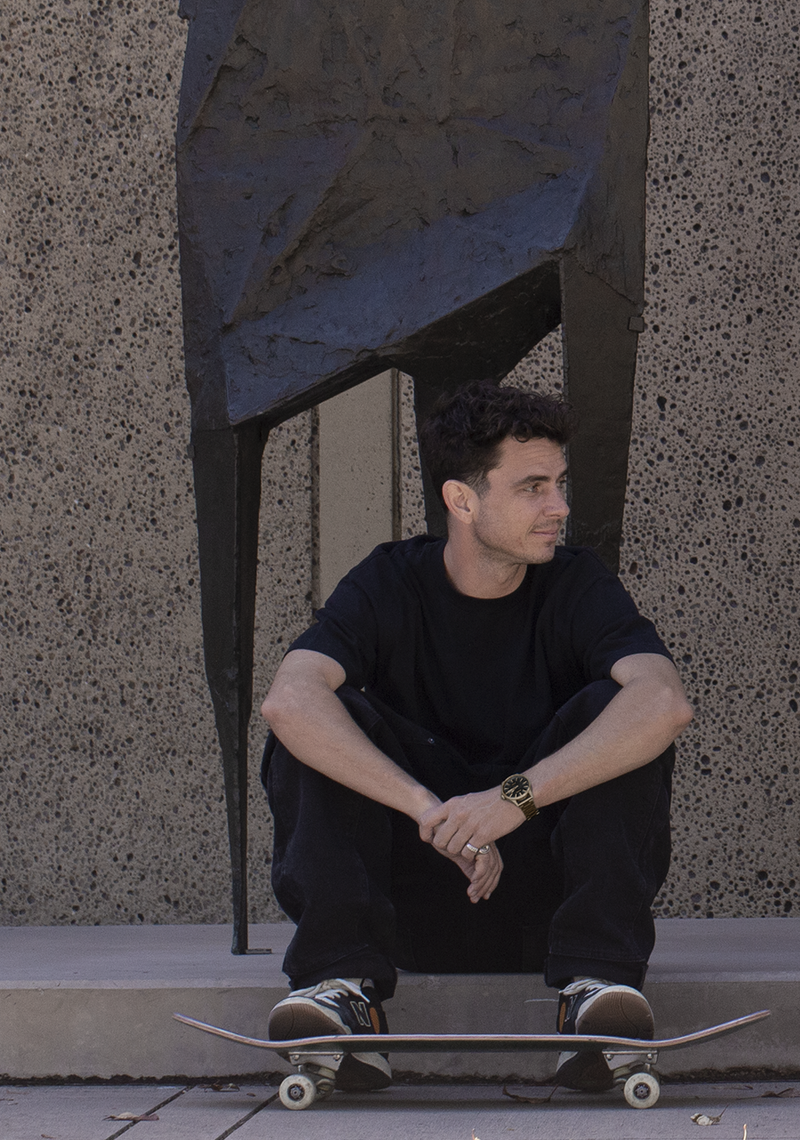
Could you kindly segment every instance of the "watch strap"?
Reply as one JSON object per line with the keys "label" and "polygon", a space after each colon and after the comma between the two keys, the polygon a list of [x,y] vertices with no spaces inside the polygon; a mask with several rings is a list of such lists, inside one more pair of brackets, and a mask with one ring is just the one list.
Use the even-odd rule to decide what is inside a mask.
{"label": "watch strap", "polygon": [[[501,798],[515,804],[522,810],[527,821],[539,814],[539,810],[535,803],[529,781],[519,773],[512,776],[508,777],[501,787]],[[506,794],[505,790],[505,785],[508,781],[517,778],[515,779],[523,779],[528,789],[520,797]]]}
{"label": "watch strap", "polygon": [[539,814],[539,810],[534,801],[532,794],[530,794],[528,798],[523,802],[517,804],[524,813],[526,820],[529,820]]}

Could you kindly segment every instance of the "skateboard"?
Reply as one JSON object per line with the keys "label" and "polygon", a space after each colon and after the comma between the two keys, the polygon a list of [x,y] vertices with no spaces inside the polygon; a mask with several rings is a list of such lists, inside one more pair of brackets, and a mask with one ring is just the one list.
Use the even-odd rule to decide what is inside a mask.
{"label": "skateboard", "polygon": [[625,1037],[548,1034],[400,1034],[365,1034],[304,1038],[286,1041],[273,1041],[249,1037],[205,1023],[177,1013],[172,1016],[186,1025],[237,1043],[274,1051],[294,1065],[298,1072],[284,1079],[279,1089],[280,1100],[288,1108],[296,1110],[306,1109],[317,1099],[329,1096],[335,1088],[336,1072],[346,1053],[359,1051],[402,1052],[518,1052],[601,1051],[611,1070],[616,1084],[621,1085],[627,1104],[635,1108],[650,1108],[659,1100],[660,1084],[655,1069],[659,1052],[687,1046],[734,1032],[769,1016],[770,1011],[764,1010],[678,1037],[647,1041]]}

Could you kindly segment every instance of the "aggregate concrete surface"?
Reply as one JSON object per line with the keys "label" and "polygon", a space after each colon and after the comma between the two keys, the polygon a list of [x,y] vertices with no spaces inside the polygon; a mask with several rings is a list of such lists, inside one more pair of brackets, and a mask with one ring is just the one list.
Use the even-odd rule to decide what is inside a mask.
{"label": "aggregate concrete surface", "polygon": [[[0,1086],[0,1137],[4,1140],[113,1140],[126,1134],[133,1140],[225,1140],[234,1134],[237,1140],[474,1140],[668,1140],[704,1140],[706,1128],[712,1128],[707,1140],[796,1140],[800,1135],[800,1083],[664,1084],[659,1104],[651,1110],[634,1110],[625,1105],[618,1091],[595,1096],[532,1086],[512,1086],[506,1096],[501,1085],[398,1085],[380,1094],[337,1095],[302,1112],[287,1111],[279,1102],[276,1087],[264,1084],[217,1086],[199,1083],[194,1085]],[[116,1119],[126,1114],[152,1117],[138,1122]],[[700,1114],[710,1122],[706,1126],[691,1119]]]}
{"label": "aggregate concrete surface", "polygon": [[[0,380],[3,610],[0,628],[6,864],[16,872],[0,884],[1,922],[25,925],[219,923],[229,916],[229,871],[216,732],[202,661],[197,543],[188,442],[190,412],[183,374],[173,158],[178,89],[186,31],[175,0],[113,0],[89,4],[4,0],[2,7],[2,250],[3,371]],[[675,784],[675,848],[671,874],[657,905],[663,917],[755,917],[798,913],[797,804],[800,785],[800,671],[791,633],[796,625],[800,482],[797,478],[800,261],[796,256],[797,165],[800,158],[797,4],[740,0],[651,0],[651,127],[648,186],[647,330],[640,341],[621,575],[644,614],[654,619],[686,682],[698,716],[681,740]],[[254,693],[260,701],[286,647],[311,620],[315,429],[308,413],[271,432],[263,482]],[[251,731],[251,910],[257,922],[279,917],[263,871],[272,842],[256,768],[266,729],[256,714]],[[519,379],[552,388],[563,382],[560,340],[554,332],[546,349],[521,366]],[[418,483],[413,435],[404,412],[402,527]]]}

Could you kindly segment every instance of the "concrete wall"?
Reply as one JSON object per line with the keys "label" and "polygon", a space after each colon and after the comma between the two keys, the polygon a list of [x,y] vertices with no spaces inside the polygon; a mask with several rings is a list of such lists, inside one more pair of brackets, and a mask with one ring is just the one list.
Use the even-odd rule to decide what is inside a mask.
{"label": "concrete wall", "polygon": [[798,912],[800,767],[798,595],[800,523],[800,365],[798,361],[798,185],[800,91],[796,82],[800,8],[794,3],[657,3],[653,9],[652,130],[649,179],[648,334],[642,341],[623,562],[625,582],[657,620],[674,652],[696,705],[697,721],[682,747],[674,815],[677,843],[672,882],[664,897],[664,913],[777,915]]}
{"label": "concrete wall", "polygon": [[[190,412],[183,379],[172,135],[186,32],[171,1],[136,4],[8,1],[0,21],[2,208],[0,280],[3,341],[0,398],[3,495],[0,560],[3,596],[0,674],[2,681],[3,861],[0,903],[3,923],[223,921],[228,914],[229,875],[217,745],[202,664],[191,464],[185,455]],[[311,584],[309,415],[276,432],[264,488],[262,600],[259,609],[260,689],[280,657],[282,645],[307,620]],[[264,864],[264,813],[254,813],[254,865]],[[254,725],[254,754],[265,734]]]}
{"label": "concrete wall", "polygon": [[[183,385],[172,140],[185,31],[172,4],[7,0],[0,26],[1,294],[0,458],[5,491],[0,519],[3,858],[0,923],[224,922],[229,918],[227,852],[217,744],[203,673],[191,473],[185,453],[190,412]],[[797,458],[798,197],[797,5],[704,0],[678,7],[654,0],[647,327],[641,343],[623,563],[623,579],[673,648],[699,716],[681,746],[675,810],[676,857],[660,907],[664,915],[797,915],[798,681],[795,584],[800,513]],[[256,692],[263,693],[286,645],[309,619],[311,599],[344,551],[323,536],[332,462],[341,479],[364,459],[354,438],[326,453],[336,408],[288,422],[271,436],[264,473]],[[391,483],[389,533],[412,533],[421,517],[408,381],[401,377],[392,396],[400,462],[390,441],[369,470]],[[253,918],[277,915],[265,888],[268,825],[257,786],[251,813]],[[559,382],[559,343],[555,333],[516,369],[517,379],[550,387]],[[251,737],[254,775],[265,730],[255,717]]]}

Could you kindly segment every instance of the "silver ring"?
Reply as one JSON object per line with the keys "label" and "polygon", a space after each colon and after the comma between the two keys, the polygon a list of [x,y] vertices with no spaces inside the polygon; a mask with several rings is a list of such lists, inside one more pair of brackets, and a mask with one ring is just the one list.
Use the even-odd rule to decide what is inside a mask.
{"label": "silver ring", "polygon": [[465,849],[468,849],[476,855],[484,855],[488,853],[490,849],[489,845],[484,845],[479,848],[468,842],[465,845]]}

